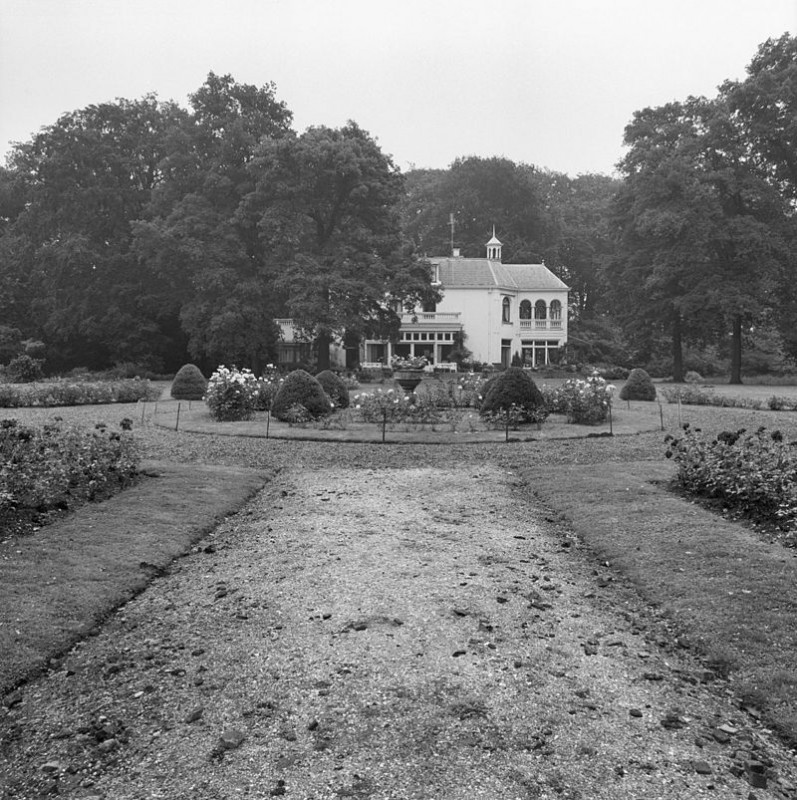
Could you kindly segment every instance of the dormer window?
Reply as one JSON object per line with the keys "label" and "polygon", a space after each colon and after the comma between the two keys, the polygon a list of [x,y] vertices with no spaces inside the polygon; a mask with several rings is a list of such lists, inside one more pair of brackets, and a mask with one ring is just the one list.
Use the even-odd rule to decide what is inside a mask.
{"label": "dormer window", "polygon": [[439,264],[432,264],[432,283],[436,285],[440,284],[439,269]]}

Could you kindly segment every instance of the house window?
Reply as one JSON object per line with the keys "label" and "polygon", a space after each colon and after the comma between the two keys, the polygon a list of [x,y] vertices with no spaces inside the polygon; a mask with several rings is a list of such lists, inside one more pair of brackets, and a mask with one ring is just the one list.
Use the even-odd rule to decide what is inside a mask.
{"label": "house window", "polygon": [[508,297],[504,297],[502,303],[502,323],[511,323],[511,302]]}
{"label": "house window", "polygon": [[550,315],[552,320],[560,320],[562,315],[562,308],[560,300],[552,300],[550,307]]}
{"label": "house window", "polygon": [[546,305],[544,300],[538,300],[535,304],[534,310],[535,312],[535,319],[540,320],[546,319],[547,313]]}
{"label": "house window", "polygon": [[521,319],[530,320],[532,317],[532,308],[530,300],[524,300],[520,302],[519,311],[519,318]]}

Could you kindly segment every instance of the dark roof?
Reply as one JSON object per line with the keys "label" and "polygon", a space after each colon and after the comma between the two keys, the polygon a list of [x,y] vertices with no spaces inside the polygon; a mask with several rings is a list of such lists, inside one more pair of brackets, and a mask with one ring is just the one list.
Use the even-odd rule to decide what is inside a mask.
{"label": "dark roof", "polygon": [[526,291],[568,290],[567,286],[543,264],[504,264],[498,261],[483,258],[437,257],[428,260],[438,266],[439,281],[444,288],[499,288]]}

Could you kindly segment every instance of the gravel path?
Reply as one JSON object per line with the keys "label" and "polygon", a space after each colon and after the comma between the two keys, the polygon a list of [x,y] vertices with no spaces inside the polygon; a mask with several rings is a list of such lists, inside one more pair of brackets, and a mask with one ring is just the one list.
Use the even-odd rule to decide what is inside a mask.
{"label": "gravel path", "polygon": [[[68,798],[220,800],[243,797],[418,799],[598,798],[770,798],[790,796],[796,782],[793,759],[747,714],[666,636],[666,629],[541,510],[523,499],[510,469],[482,460],[463,467],[406,466],[390,469],[289,467],[239,514],[225,522],[199,549],[116,614],[99,634],[77,647],[56,670],[27,686],[5,720],[0,760],[0,797],[37,797],[41,791]],[[769,775],[747,774],[737,765],[756,760]]]}

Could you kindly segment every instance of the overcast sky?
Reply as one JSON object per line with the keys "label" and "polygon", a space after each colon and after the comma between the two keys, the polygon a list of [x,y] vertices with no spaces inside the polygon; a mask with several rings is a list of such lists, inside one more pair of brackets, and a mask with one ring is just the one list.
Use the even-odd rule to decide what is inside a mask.
{"label": "overcast sky", "polygon": [[461,155],[499,156],[575,175],[586,172],[611,173],[622,154],[622,131],[636,110],[696,95],[712,96],[724,79],[741,79],[760,42],[797,30],[797,0],[428,0],[0,0],[0,161],[13,141],[24,141],[65,112],[117,98],[137,99],[150,92],[187,106],[187,95],[200,87],[211,70],[257,86],[274,81],[278,97],[291,109],[298,132],[317,124],[338,127],[351,118],[374,136],[399,167],[445,167]]}

